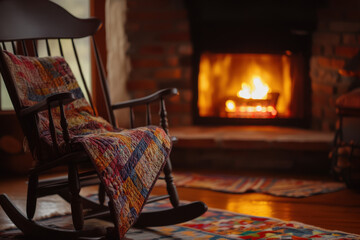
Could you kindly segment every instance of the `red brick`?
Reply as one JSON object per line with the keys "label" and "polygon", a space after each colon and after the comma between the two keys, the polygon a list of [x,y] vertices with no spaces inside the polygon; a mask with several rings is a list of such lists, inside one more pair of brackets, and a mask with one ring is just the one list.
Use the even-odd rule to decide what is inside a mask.
{"label": "red brick", "polygon": [[170,66],[174,67],[179,65],[179,58],[175,56],[171,56],[173,57],[168,57],[166,60],[167,65]]}
{"label": "red brick", "polygon": [[192,125],[193,120],[191,115],[187,114],[189,115],[181,115],[180,122],[180,126],[188,126]]}
{"label": "red brick", "polygon": [[181,70],[180,68],[176,68],[174,69],[163,69],[155,71],[154,77],[160,79],[180,79],[181,77]]}
{"label": "red brick", "polygon": [[173,24],[170,22],[146,22],[141,24],[141,31],[150,32],[161,32],[168,31],[173,29]]}
{"label": "red brick", "polygon": [[184,89],[180,90],[180,96],[183,102],[189,103],[191,102],[193,97],[193,93],[192,90],[188,89]]}
{"label": "red brick", "polygon": [[186,19],[187,17],[187,12],[184,10],[172,10],[166,9],[161,11],[159,10],[155,10],[151,11],[147,10],[136,10],[132,11],[130,10],[127,15],[127,21],[130,22],[137,22],[142,21],[140,22],[153,21],[151,22],[158,21],[164,21],[179,20]]}
{"label": "red brick", "polygon": [[337,95],[341,95],[346,93],[349,92],[350,86],[351,88],[352,82],[350,81],[343,81],[339,83],[338,82],[336,90]]}
{"label": "red brick", "polygon": [[332,45],[336,45],[340,44],[341,36],[339,33],[318,32],[317,32],[313,34],[313,39],[314,43]]}
{"label": "red brick", "polygon": [[323,52],[324,56],[333,56],[334,54],[334,47],[331,45],[327,45],[323,46]]}
{"label": "red brick", "polygon": [[140,54],[143,55],[160,55],[164,53],[164,47],[160,46],[152,45],[148,45],[146,46],[142,46],[139,51]]}
{"label": "red brick", "polygon": [[348,45],[358,44],[357,43],[357,39],[355,34],[343,34],[343,44]]}
{"label": "red brick", "polygon": [[181,56],[179,60],[181,66],[184,67],[191,67],[192,59],[192,57],[190,56]]}
{"label": "red brick", "polygon": [[359,32],[360,30],[360,22],[335,21],[329,23],[329,29],[330,31],[339,32]]}
{"label": "red brick", "polygon": [[148,68],[161,67],[165,64],[160,60],[156,59],[132,59],[131,64],[132,62],[132,67],[137,68]]}
{"label": "red brick", "polygon": [[131,80],[135,80],[152,79],[154,70],[152,69],[147,69],[143,68],[145,69],[138,69],[135,71],[131,71],[129,79]]}
{"label": "red brick", "polygon": [[326,57],[318,57],[318,64],[323,67],[329,67],[327,68],[331,67],[331,59]]}
{"label": "red brick", "polygon": [[160,35],[159,40],[169,42],[175,42],[190,41],[190,36],[188,32],[184,32],[182,33],[168,33]]}
{"label": "red brick", "polygon": [[165,51],[167,55],[175,55],[176,53],[176,46],[174,45],[170,45],[169,47],[169,45],[165,47]]}
{"label": "red brick", "polygon": [[323,118],[323,114],[322,107],[317,105],[315,106],[313,106],[312,109],[312,116],[319,119]]}
{"label": "red brick", "polygon": [[[311,88],[312,86],[312,91],[318,93],[325,93],[329,96],[331,96],[334,92],[334,87],[329,85],[313,83],[310,85],[312,85]],[[318,95],[313,94],[313,97],[318,97]],[[320,96],[319,98],[316,100],[320,100]]]}
{"label": "red brick", "polygon": [[189,28],[189,23],[188,21],[184,21],[179,23],[178,23],[176,28],[180,31],[187,31],[191,30]]}
{"label": "red brick", "polygon": [[329,106],[331,107],[335,107],[336,103],[336,97],[333,96],[329,98]]}
{"label": "red brick", "polygon": [[167,104],[167,111],[170,113],[190,113],[191,111],[191,105],[189,104],[173,104],[169,103],[171,104]]}
{"label": "red brick", "polygon": [[313,44],[312,47],[312,55],[322,55],[323,53],[323,47],[319,45],[315,44]]}
{"label": "red brick", "polygon": [[351,58],[355,56],[359,51],[359,47],[350,47],[342,46],[338,46],[335,48],[335,52],[336,56],[343,57]]}
{"label": "red brick", "polygon": [[130,91],[141,90],[145,90],[156,89],[157,87],[156,82],[152,80],[138,80],[136,81],[128,81],[127,84],[127,89]]}
{"label": "red brick", "polygon": [[332,121],[330,122],[335,122],[337,117],[336,116],[336,112],[335,108],[327,106],[328,107],[324,107],[324,116],[326,119]]}
{"label": "red brick", "polygon": [[178,95],[170,97],[167,101],[172,103],[170,104],[180,104],[181,103],[180,99],[181,101],[180,96],[180,94],[178,94]]}
{"label": "red brick", "polygon": [[345,63],[346,62],[342,59],[332,59],[331,62],[331,67],[334,69],[338,69],[336,70],[341,69],[344,67]]}
{"label": "red brick", "polygon": [[345,61],[342,59],[338,59],[323,57],[318,57],[318,62],[320,66],[333,69],[336,70],[343,68],[344,64],[345,66]]}
{"label": "red brick", "polygon": [[183,71],[183,75],[184,79],[187,79],[188,81],[192,79],[192,73],[191,68],[187,67],[189,68],[184,68]]}
{"label": "red brick", "polygon": [[333,128],[331,123],[327,121],[323,120],[321,130],[325,132],[329,132],[333,130],[335,128]]}
{"label": "red brick", "polygon": [[324,94],[320,91],[319,90],[315,91],[314,90],[315,89],[319,88],[318,87],[314,88],[313,86],[313,91],[315,92],[312,95],[312,102],[314,107],[318,106],[322,107],[328,105],[329,97],[328,95]]}
{"label": "red brick", "polygon": [[185,44],[181,44],[179,47],[178,52],[183,55],[191,55],[193,52],[193,48],[191,44],[189,43]]}
{"label": "red brick", "polygon": [[130,22],[126,23],[126,24],[125,28],[127,32],[135,32],[139,31],[140,27],[141,26],[137,23],[128,23]]}

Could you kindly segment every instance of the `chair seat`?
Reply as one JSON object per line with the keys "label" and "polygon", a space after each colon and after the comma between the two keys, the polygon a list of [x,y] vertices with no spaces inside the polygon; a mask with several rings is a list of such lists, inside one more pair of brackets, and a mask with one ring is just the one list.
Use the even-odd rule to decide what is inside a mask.
{"label": "chair seat", "polygon": [[336,101],[336,106],[339,108],[358,109],[360,110],[360,88],[358,88],[348,93],[341,95]]}

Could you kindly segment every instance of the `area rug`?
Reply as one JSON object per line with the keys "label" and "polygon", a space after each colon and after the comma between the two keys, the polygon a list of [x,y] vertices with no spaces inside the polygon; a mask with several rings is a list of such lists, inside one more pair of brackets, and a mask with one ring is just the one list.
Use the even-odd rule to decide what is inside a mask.
{"label": "area rug", "polygon": [[[229,193],[242,193],[251,192],[264,193],[276,196],[287,197],[293,197],[297,198],[306,197],[318,194],[328,193],[338,191],[346,188],[345,183],[326,181],[318,181],[295,179],[276,178],[258,177],[248,177],[228,175],[195,174],[191,173],[187,174],[183,173],[174,173],[174,177],[176,186],[181,187],[199,188]],[[158,181],[158,186],[164,185],[163,181]]]}
{"label": "area rug", "polygon": [[[176,225],[161,227],[156,227],[144,229],[139,229],[133,228],[125,235],[125,239],[130,240],[144,240],[167,239],[175,239],[179,240],[188,239],[209,239],[213,240],[220,239],[246,239],[250,240],[265,239],[291,239],[295,240],[310,239],[360,239],[360,235],[351,234],[339,231],[332,231],[296,222],[288,222],[277,219],[255,216],[241,214],[215,209],[209,209],[204,215],[192,221]],[[0,239],[24,239],[16,230],[0,232]],[[168,207],[168,203],[155,203],[150,206],[146,206],[144,210],[153,210]]]}
{"label": "area rug", "polygon": [[[297,222],[290,222],[272,218],[254,216],[241,214],[217,209],[210,208],[204,215],[192,221],[176,225],[162,227],[150,228],[145,230],[141,229],[133,229],[125,236],[129,239],[180,239],[209,239],[213,240],[218,239],[246,239],[250,240],[263,239],[292,239],[296,240],[309,239],[360,239],[360,235],[351,234],[339,231],[334,231],[323,229]],[[166,207],[168,204],[156,204],[151,208],[156,209]]]}

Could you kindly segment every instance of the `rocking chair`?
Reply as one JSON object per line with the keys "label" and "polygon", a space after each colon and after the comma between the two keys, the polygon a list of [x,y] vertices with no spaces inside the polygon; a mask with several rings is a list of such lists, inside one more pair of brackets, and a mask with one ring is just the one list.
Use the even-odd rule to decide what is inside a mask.
{"label": "rocking chair", "polygon": [[[56,4],[46,0],[0,0],[0,70],[17,116],[37,166],[29,171],[26,217],[16,208],[5,194],[0,194],[0,204],[10,219],[26,236],[38,239],[43,238],[68,239],[101,238],[106,234],[106,230],[84,228],[84,219],[96,218],[107,219],[115,223],[117,219],[112,201],[105,205],[106,194],[104,182],[99,180],[100,176],[99,170],[94,168],[89,153],[89,149],[85,149],[83,145],[74,142],[68,129],[67,110],[74,106],[79,99],[77,91],[63,91],[45,94],[43,99],[32,99],[32,104],[28,105],[23,102],[24,95],[19,89],[14,68],[20,58],[25,65],[32,61],[45,61],[45,65],[52,61],[63,66],[66,71],[67,65],[63,52],[63,38],[72,43],[72,50],[76,60],[76,66],[79,70],[90,104],[86,109],[87,118],[96,118],[96,113],[81,67],[76,46],[74,39],[90,37],[96,62],[96,66],[103,92],[110,123],[102,122],[108,128],[116,125],[114,113],[115,110],[126,108],[130,109],[130,129],[127,133],[131,139],[132,129],[138,133],[134,125],[133,110],[135,106],[145,105],[146,113],[146,126],[152,126],[150,105],[157,102],[160,106],[160,123],[158,127],[143,128],[146,133],[153,131],[161,135],[164,131],[164,142],[168,136],[168,124],[165,106],[165,98],[179,94],[176,88],[164,89],[145,97],[120,103],[111,104],[105,74],[94,36],[101,26],[101,22],[96,18],[84,19],[78,19]],[[173,182],[172,171],[170,160],[166,152],[161,152],[165,157],[163,168],[164,177],[158,179],[165,180],[168,195],[145,198],[146,203],[169,199],[171,204],[170,208],[158,211],[148,212],[141,211],[142,205],[135,223],[128,223],[138,227],[145,227],[171,225],[187,221],[202,215],[207,209],[206,205],[201,202],[194,202],[186,204],[180,204],[176,188]],[[74,229],[63,229],[43,225],[33,220],[37,199],[51,194],[57,194],[71,204],[72,217]],[[59,166],[67,166],[69,175],[60,178],[41,180],[40,176]],[[79,192],[83,186],[99,185],[98,202],[88,198],[80,196]],[[39,58],[38,45],[41,40],[45,44],[49,58]],[[61,57],[52,57],[50,42],[56,41]],[[48,139],[52,144],[44,144],[44,139],[40,132],[48,130]],[[45,130],[41,119],[45,116],[49,117],[44,121],[48,124]],[[115,237],[124,237],[114,228]],[[58,123],[54,116],[54,111],[59,115]],[[135,176],[134,185],[141,184]],[[9,59],[13,58],[13,65],[9,64]],[[154,184],[149,183],[149,192]],[[173,136],[170,141],[176,141]],[[57,72],[53,74],[63,74]],[[154,138],[154,134],[149,137]]]}

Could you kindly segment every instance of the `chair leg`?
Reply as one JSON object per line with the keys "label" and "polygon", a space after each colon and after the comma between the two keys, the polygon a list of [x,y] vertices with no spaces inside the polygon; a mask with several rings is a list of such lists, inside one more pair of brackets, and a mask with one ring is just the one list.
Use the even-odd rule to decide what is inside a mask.
{"label": "chair leg", "polygon": [[26,207],[26,211],[28,219],[31,220],[34,216],[35,213],[37,200],[36,191],[38,183],[38,175],[36,174],[30,174],[28,182],[27,200]]}
{"label": "chair leg", "polygon": [[79,194],[80,190],[80,183],[79,179],[77,166],[74,164],[69,164],[68,169],[68,173],[69,187],[71,195],[72,195],[71,200],[71,206],[72,218],[74,227],[77,231],[82,229],[84,224],[83,209],[82,202],[81,198]]}
{"label": "chair leg", "polygon": [[170,158],[168,158],[163,170],[164,172],[166,185],[167,191],[170,197],[170,201],[173,207],[175,207],[175,208],[179,206],[179,199],[176,187],[173,181],[172,171],[172,167],[171,163]]}
{"label": "chair leg", "polygon": [[105,201],[105,188],[101,182],[99,185],[98,197],[100,205],[103,206]]}

